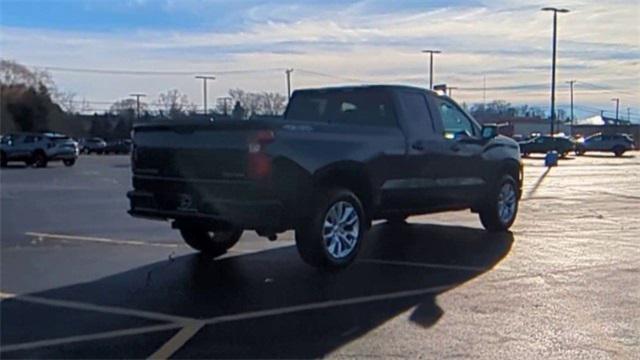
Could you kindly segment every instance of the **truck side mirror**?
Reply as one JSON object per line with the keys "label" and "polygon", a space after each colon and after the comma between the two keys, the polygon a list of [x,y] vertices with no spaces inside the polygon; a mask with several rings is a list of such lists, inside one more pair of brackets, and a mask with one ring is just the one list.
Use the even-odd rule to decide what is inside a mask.
{"label": "truck side mirror", "polygon": [[498,130],[496,126],[492,125],[483,125],[481,134],[483,139],[491,139],[497,136],[498,134]]}

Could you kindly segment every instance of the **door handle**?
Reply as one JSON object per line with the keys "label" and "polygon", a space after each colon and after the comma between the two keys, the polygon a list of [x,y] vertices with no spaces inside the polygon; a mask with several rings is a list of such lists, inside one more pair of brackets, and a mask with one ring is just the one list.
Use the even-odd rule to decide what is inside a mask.
{"label": "door handle", "polygon": [[425,149],[424,143],[421,141],[417,141],[412,144],[412,148],[415,150],[422,151]]}

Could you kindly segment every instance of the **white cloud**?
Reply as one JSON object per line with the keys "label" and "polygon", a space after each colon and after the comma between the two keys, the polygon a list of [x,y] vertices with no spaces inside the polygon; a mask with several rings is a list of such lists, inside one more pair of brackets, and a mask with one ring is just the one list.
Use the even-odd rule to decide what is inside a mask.
{"label": "white cloud", "polygon": [[[132,33],[87,33],[3,27],[0,42],[3,56],[33,65],[150,70],[198,70],[210,72],[241,68],[262,69],[290,67],[318,71],[373,82],[402,82],[420,85],[426,83],[426,57],[420,54],[421,48],[436,47],[444,51],[436,57],[436,82],[447,82],[454,86],[477,89],[457,92],[458,99],[471,102],[480,100],[484,72],[489,88],[549,83],[552,14],[539,11],[540,4],[535,3],[522,6],[520,2],[503,1],[489,6],[467,6],[447,7],[419,12],[397,9],[389,13],[367,13],[371,3],[361,2],[338,11],[333,7],[304,7],[292,5],[268,8],[257,6],[247,12],[248,25],[237,31],[136,31]],[[562,4],[573,11],[559,17],[558,83],[560,104],[569,100],[562,82],[577,78],[576,98],[593,106],[609,106],[609,100],[615,93],[581,88],[580,82],[603,85],[618,91],[623,102],[638,109],[640,96],[640,7],[635,1],[622,1],[615,5],[572,0]],[[152,95],[169,88],[179,88],[195,100],[200,101],[200,84],[191,78],[170,77],[152,78],[55,73],[54,77],[63,87],[92,99],[115,99],[133,90],[146,92]],[[230,87],[284,92],[284,75],[272,70],[260,74],[219,76],[211,91],[220,96]],[[534,89],[488,92],[488,99],[499,98],[514,102],[546,103],[549,91],[539,87]],[[319,86],[343,81],[297,72],[294,76],[295,86]],[[188,3],[167,1],[165,7],[172,10],[179,6],[201,8]]]}

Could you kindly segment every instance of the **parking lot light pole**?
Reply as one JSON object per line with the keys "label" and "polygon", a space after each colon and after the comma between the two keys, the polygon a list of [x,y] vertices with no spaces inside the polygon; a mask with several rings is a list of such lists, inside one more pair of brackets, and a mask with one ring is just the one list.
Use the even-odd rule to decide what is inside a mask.
{"label": "parking lot light pole", "polygon": [[442,52],[438,50],[422,50],[422,53],[428,53],[430,58],[429,67],[429,75],[430,73],[429,80],[429,89],[432,90],[433,88],[433,55],[435,54],[439,54]]}
{"label": "parking lot light pole", "polygon": [[571,121],[571,126],[575,125],[574,124],[574,85],[576,82],[576,80],[572,80],[567,82],[570,86],[570,99],[571,113],[570,117]]}
{"label": "parking lot light pole", "polygon": [[203,80],[203,104],[204,108],[203,110],[203,114],[207,115],[207,80],[215,80],[215,77],[211,76],[197,76],[194,78]]}
{"label": "parking lot light pole", "polygon": [[295,70],[291,68],[285,70],[286,77],[287,91],[287,100],[290,100],[291,96],[291,73]]}
{"label": "parking lot light pole", "polygon": [[620,123],[619,122],[619,107],[620,99],[618,98],[612,98],[611,100],[616,102],[616,124]]}
{"label": "parking lot light pole", "polygon": [[140,119],[140,98],[146,96],[146,94],[140,93],[134,93],[129,95],[132,97],[135,97],[136,99],[136,116],[138,123]]}
{"label": "parking lot light pole", "polygon": [[552,70],[551,93],[551,125],[550,127],[551,131],[550,133],[553,137],[554,129],[554,124],[556,119],[555,108],[555,85],[556,63],[556,55],[557,33],[557,13],[567,13],[570,11],[567,9],[561,9],[550,7],[546,7],[541,9],[543,11],[553,11],[553,28],[552,49],[553,47],[552,56]]}

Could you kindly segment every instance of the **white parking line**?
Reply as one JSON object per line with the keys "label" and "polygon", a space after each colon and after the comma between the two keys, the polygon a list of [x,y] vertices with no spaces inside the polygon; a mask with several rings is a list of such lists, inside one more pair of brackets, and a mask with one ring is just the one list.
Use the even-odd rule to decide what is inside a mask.
{"label": "white parking line", "polygon": [[177,351],[199,331],[205,324],[202,322],[193,322],[193,323],[184,327],[167,342],[163,345],[155,352],[148,359],[168,359]]}
{"label": "white parking line", "polygon": [[441,264],[425,263],[402,261],[389,260],[373,259],[362,259],[357,262],[364,263],[369,263],[386,265],[403,266],[441,269],[454,270],[468,271],[475,272],[483,272],[489,269],[487,268],[458,265],[451,265]]}
{"label": "white parking line", "polygon": [[0,349],[0,353],[18,350],[24,350],[46,346],[59,345],[99,339],[105,339],[131,335],[137,335],[170,329],[183,328],[180,332],[173,337],[151,356],[170,356],[189,340],[205,325],[216,324],[307,311],[370,302],[387,300],[443,292],[459,285],[458,283],[449,285],[358,297],[339,300],[331,300],[319,302],[229,315],[217,316],[202,320],[191,318],[175,317],[171,315],[152,313],[141,311],[109,307],[103,307],[95,305],[57,300],[53,300],[21,295],[14,299],[19,300],[24,300],[28,302],[34,302],[56,306],[62,306],[86,310],[100,308],[101,312],[125,315],[129,314],[135,316],[147,315],[174,318],[173,322],[169,324],[129,329],[93,334],[46,340],[4,346]]}
{"label": "white parking line", "polygon": [[182,324],[192,322],[192,318],[177,316],[161,313],[110,306],[97,305],[88,303],[64,300],[53,299],[28,295],[19,295],[2,292],[0,292],[0,298],[6,299],[57,307],[63,307],[78,310],[91,311],[117,315],[131,316],[136,317],[160,321],[164,321]]}
{"label": "white parking line", "polygon": [[0,349],[0,353],[22,350],[26,350],[43,347],[95,340],[115,338],[120,337],[134,335],[139,335],[154,332],[180,328],[183,325],[170,323],[172,324],[166,324],[142,327],[120,330],[85,335],[81,335],[61,338],[42,340],[10,345],[3,345]]}
{"label": "white parking line", "polygon": [[25,235],[42,239],[67,240],[74,241],[78,241],[102,243],[122,245],[143,246],[149,246],[169,248],[177,248],[181,246],[181,244],[158,243],[130,240],[119,240],[106,238],[82,236],[56,234],[33,232],[26,232]]}

